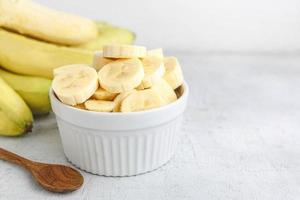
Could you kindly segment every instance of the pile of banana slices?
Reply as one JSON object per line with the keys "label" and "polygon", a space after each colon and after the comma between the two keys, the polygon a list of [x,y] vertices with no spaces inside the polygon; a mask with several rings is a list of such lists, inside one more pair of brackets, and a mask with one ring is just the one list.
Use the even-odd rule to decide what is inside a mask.
{"label": "pile of banana slices", "polygon": [[63,66],[54,70],[54,79],[52,83],[52,88],[59,100],[65,104],[81,109],[100,112],[133,112],[146,110],[162,106],[178,100],[175,91],[183,82],[183,78],[182,71],[177,59],[174,57],[164,57],[162,49],[155,49],[147,51],[145,47],[141,46],[127,45],[105,45],[103,50],[95,53],[93,66],[78,64]]}

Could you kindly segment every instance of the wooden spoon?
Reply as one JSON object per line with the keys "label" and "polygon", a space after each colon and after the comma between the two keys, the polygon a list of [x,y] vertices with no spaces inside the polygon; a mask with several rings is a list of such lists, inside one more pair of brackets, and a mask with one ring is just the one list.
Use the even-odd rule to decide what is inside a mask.
{"label": "wooden spoon", "polygon": [[0,159],[2,159],[19,165],[30,171],[33,176],[40,185],[45,189],[52,192],[56,192],[60,193],[69,192],[79,189],[82,185],[84,180],[82,175],[77,171],[71,167],[55,164],[50,164],[35,162],[22,157],[6,150],[0,147]]}

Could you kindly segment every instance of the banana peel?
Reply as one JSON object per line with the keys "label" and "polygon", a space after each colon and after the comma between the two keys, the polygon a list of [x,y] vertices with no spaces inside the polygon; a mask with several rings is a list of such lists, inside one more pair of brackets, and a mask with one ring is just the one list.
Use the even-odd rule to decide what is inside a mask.
{"label": "banana peel", "polygon": [[0,26],[7,28],[16,32],[36,38],[38,38],[46,41],[64,45],[78,45],[89,41],[96,38],[98,34],[97,27],[95,23],[91,20],[87,18],[80,16],[55,10],[44,6],[34,1],[30,0],[0,0]]}
{"label": "banana peel", "polygon": [[53,69],[65,65],[75,63],[92,63],[93,53],[92,51],[66,47],[44,42],[26,37],[0,28],[0,66],[10,71],[21,74],[39,76],[48,78],[52,78]]}
{"label": "banana peel", "polygon": [[77,48],[85,49],[90,50],[96,51],[97,50],[102,50],[102,47],[107,44],[132,44],[136,37],[134,33],[126,29],[114,26],[108,25],[107,23],[103,22],[96,22],[96,23],[98,27],[98,37],[95,39],[82,45],[77,46]]}
{"label": "banana peel", "polygon": [[0,89],[1,93],[0,104],[0,135],[9,136],[16,136],[21,135],[31,130],[32,125],[33,121],[33,116],[29,108],[20,96],[0,77]]}
{"label": "banana peel", "polygon": [[29,107],[35,116],[36,115],[41,115],[49,113],[49,112],[51,108],[50,101],[48,95],[49,89],[51,86],[51,80],[45,78],[30,76],[21,75],[12,73],[0,68],[0,77],[18,93],[23,99]]}
{"label": "banana peel", "polygon": [[68,47],[42,41],[31,38],[0,28],[0,66],[6,69],[6,70],[21,74],[45,77],[46,78],[53,78],[53,69],[64,65],[73,64],[92,64],[93,56],[95,50],[101,50],[104,44],[115,43],[129,44],[133,42],[136,36],[131,32],[125,29],[114,27],[100,22],[96,22],[99,30],[99,34],[98,38],[83,45]]}

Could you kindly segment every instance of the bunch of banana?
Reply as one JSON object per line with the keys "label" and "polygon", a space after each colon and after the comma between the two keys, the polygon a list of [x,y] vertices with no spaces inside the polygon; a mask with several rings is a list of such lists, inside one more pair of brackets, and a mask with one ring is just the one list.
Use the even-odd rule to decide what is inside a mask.
{"label": "bunch of banana", "polygon": [[[0,99],[0,135],[19,135],[30,130],[32,122],[32,112],[34,115],[47,114],[50,110],[50,105],[48,94],[54,69],[64,65],[82,63],[91,65],[93,61],[94,52],[101,49],[106,44],[114,43],[119,44],[130,44],[135,40],[135,35],[131,31],[102,22],[93,21],[86,18],[54,10],[38,4],[31,0],[0,0],[0,86],[1,90]],[[14,103],[9,104],[5,101],[10,101]],[[4,88],[9,92],[3,92]]]}
{"label": "bunch of banana", "polygon": [[52,83],[52,88],[59,100],[65,104],[82,109],[100,112],[134,112],[159,107],[176,101],[177,97],[175,90],[181,86],[183,82],[183,77],[180,65],[175,57],[164,57],[161,49],[156,49],[147,51],[145,47],[129,45],[105,45],[102,52],[96,52],[94,58],[94,67],[80,64],[63,66],[54,70],[54,79]]}

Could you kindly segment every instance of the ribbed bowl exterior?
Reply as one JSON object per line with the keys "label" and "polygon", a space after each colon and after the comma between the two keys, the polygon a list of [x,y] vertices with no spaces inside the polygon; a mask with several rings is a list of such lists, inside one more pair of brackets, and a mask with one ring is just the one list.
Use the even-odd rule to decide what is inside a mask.
{"label": "ribbed bowl exterior", "polygon": [[177,135],[180,129],[182,115],[186,107],[189,89],[185,82],[178,90],[181,95],[176,101],[162,107],[139,112],[123,113],[111,113],[95,112],[78,109],[64,104],[59,101],[52,90],[49,93],[52,109],[56,116],[58,126],[65,154],[69,161],[79,168],[95,174],[107,176],[131,176],[147,172],[156,169],[169,161],[173,154],[177,143],[178,137]]}
{"label": "ribbed bowl exterior", "polygon": [[68,160],[81,169],[95,174],[107,176],[130,176],[139,174],[154,170],[169,161],[173,154],[177,143],[178,137],[177,131],[180,125],[181,117],[178,117],[170,122],[156,127],[145,129],[126,132],[122,131],[122,136],[108,132],[90,129],[82,128],[69,123],[57,117],[57,121],[62,141],[65,154],[67,156]]}

